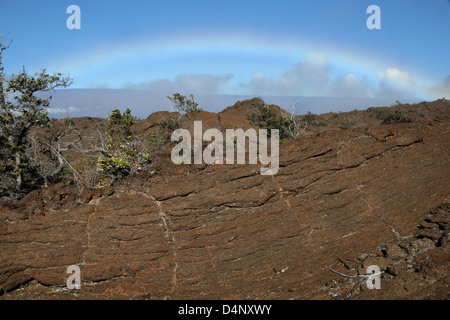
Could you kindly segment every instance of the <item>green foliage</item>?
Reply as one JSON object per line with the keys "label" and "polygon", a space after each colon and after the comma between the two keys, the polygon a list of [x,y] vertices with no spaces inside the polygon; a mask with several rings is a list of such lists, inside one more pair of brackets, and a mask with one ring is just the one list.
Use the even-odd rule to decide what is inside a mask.
{"label": "green foliage", "polygon": [[130,174],[131,170],[131,166],[130,162],[123,158],[111,157],[107,157],[103,158],[100,158],[97,163],[99,171],[106,176],[113,177],[114,180],[121,179]]}
{"label": "green foliage", "polygon": [[382,108],[374,110],[377,119],[382,120],[382,124],[403,123],[408,123],[412,121],[410,117],[418,116],[423,117],[426,115],[426,111],[421,110],[420,108],[410,109],[406,112],[402,110],[390,110]]}
{"label": "green foliage", "polygon": [[394,107],[402,105],[402,103],[400,101],[396,100],[394,104],[393,102],[391,105],[391,107]]}
{"label": "green foliage", "polygon": [[399,102],[397,100],[397,104],[392,106],[395,106],[394,110],[390,110],[387,108],[369,108],[368,110],[374,113],[376,119],[381,120],[383,125],[384,124],[403,123],[407,123],[411,122],[414,118],[419,117],[426,117],[427,111],[417,107],[410,108],[407,110],[401,107]]}
{"label": "green foliage", "polygon": [[295,132],[297,129],[297,125],[294,118],[286,115],[280,114],[274,109],[269,107],[264,102],[258,109],[258,111],[250,113],[248,117],[252,122],[255,125],[262,129],[268,129],[268,136],[270,136],[270,130],[275,129],[279,129],[279,137],[281,141],[286,140],[291,140],[295,138]]}
{"label": "green foliage", "polygon": [[373,112],[375,115],[376,119],[380,120],[384,120],[383,121],[389,116],[390,112],[385,108],[370,108],[369,110]]}
{"label": "green foliage", "polygon": [[390,110],[386,108],[369,108],[370,111],[374,112],[376,118],[382,121],[382,124],[403,123],[407,123],[411,122],[413,117],[425,117],[426,113],[426,110],[423,110],[418,107],[408,109],[406,112],[404,107],[402,109],[402,104],[399,100],[394,103],[390,105],[395,110]]}
{"label": "green foliage", "polygon": [[131,115],[131,111],[128,107],[122,115],[119,109],[113,109],[110,114],[108,118],[108,123],[107,127],[108,131],[108,135],[112,137],[119,135],[126,139],[130,139],[132,135],[131,128],[137,121],[135,117]]}
{"label": "green foliage", "polygon": [[302,121],[308,124],[308,125],[317,126],[319,125],[317,121],[316,122],[317,116],[316,114],[312,114],[309,110],[306,115],[303,116]]}
{"label": "green foliage", "polygon": [[202,111],[202,109],[198,107],[198,103],[195,102],[192,94],[189,95],[189,98],[179,93],[175,93],[171,96],[173,97],[167,96],[167,97],[173,104],[176,110],[182,114],[193,112],[198,112]]}
{"label": "green foliage", "polygon": [[152,133],[148,139],[148,142],[150,146],[160,147],[164,145],[167,141],[167,134],[163,131],[162,130]]}
{"label": "green foliage", "polygon": [[339,126],[341,127],[339,128],[346,130],[350,128],[354,125],[355,121],[354,119],[350,118],[346,118],[342,120]]}
{"label": "green foliage", "polygon": [[141,170],[150,165],[151,161],[150,154],[145,151],[137,140],[135,140],[131,128],[137,121],[135,117],[131,115],[131,110],[128,109],[122,114],[119,109],[113,109],[108,117],[107,130],[105,135],[106,143],[105,148],[101,150],[101,155],[97,161],[97,170],[100,177],[101,185],[109,185],[116,181],[124,178],[130,174]]}
{"label": "green foliage", "polygon": [[[50,98],[37,98],[36,93],[50,91],[58,87],[68,87],[71,83],[71,79],[59,73],[51,75],[47,74],[45,69],[33,76],[27,74],[24,68],[19,74],[6,78],[2,61],[2,54],[10,45],[3,45],[0,38],[0,166],[3,172],[0,178],[0,200],[6,201],[19,198],[32,189],[40,186],[47,177],[43,177],[39,167],[42,160],[49,161],[58,161],[49,150],[33,149],[29,136],[31,128],[38,126],[42,127],[49,126],[50,122],[46,110],[50,103]],[[55,165],[53,172],[48,172],[49,176],[55,176],[61,173],[61,166]],[[51,153],[47,157],[41,152]]]}
{"label": "green foliage", "polygon": [[167,145],[171,142],[171,136],[174,131],[180,128],[180,122],[174,114],[170,114],[169,116],[165,117],[160,121],[155,124],[159,129],[150,135],[147,140],[148,144],[152,150],[155,154],[159,154],[162,148]]}
{"label": "green foliage", "polygon": [[170,116],[165,118],[156,124],[161,128],[161,129],[166,131],[170,133],[170,134],[177,129],[181,128],[180,127],[180,123],[174,116]]}
{"label": "green foliage", "polygon": [[423,110],[418,107],[414,107],[416,108],[411,108],[408,110],[408,114],[415,116],[424,117],[426,116],[427,112],[426,110]]}
{"label": "green foliage", "polygon": [[411,122],[410,118],[402,111],[400,110],[396,110],[388,116],[383,122],[384,123],[406,123]]}

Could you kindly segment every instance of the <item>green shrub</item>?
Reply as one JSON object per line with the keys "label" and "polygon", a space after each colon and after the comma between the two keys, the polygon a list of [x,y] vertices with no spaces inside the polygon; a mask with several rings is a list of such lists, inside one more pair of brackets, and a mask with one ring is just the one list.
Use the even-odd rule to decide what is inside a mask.
{"label": "green shrub", "polygon": [[[0,167],[2,171],[0,178],[0,202],[8,202],[22,197],[28,192],[38,187],[58,181],[67,163],[59,161],[61,154],[54,144],[38,145],[37,140],[31,137],[36,127],[50,127],[51,123],[47,113],[51,98],[42,98],[39,93],[51,91],[58,88],[68,87],[72,83],[72,79],[59,73],[49,75],[44,68],[33,76],[26,73],[25,68],[20,73],[15,75],[5,71],[2,60],[3,52],[9,48],[10,43],[5,45],[0,34]],[[41,169],[45,167],[45,172]]]}
{"label": "green shrub", "polygon": [[124,178],[130,174],[145,169],[151,162],[150,154],[146,151],[138,140],[134,139],[132,130],[131,129],[132,125],[136,123],[136,118],[132,116],[129,108],[122,115],[119,109],[114,109],[108,117],[107,131],[105,135],[106,141],[106,145],[101,150],[101,154],[97,161],[97,171],[100,177],[101,185],[107,185]]}
{"label": "green shrub", "polygon": [[192,94],[189,95],[189,98],[181,94],[177,93],[176,93],[172,95],[172,97],[168,96],[166,97],[170,100],[171,100],[174,105],[175,109],[182,114],[183,114],[191,112],[198,112],[202,111],[202,109],[198,107],[198,103],[195,102]]}
{"label": "green shrub", "polygon": [[354,119],[350,118],[346,118],[342,120],[340,124],[340,128],[346,130],[350,128],[354,125],[355,121]]}
{"label": "green shrub", "polygon": [[383,124],[402,123],[407,123],[411,122],[411,120],[403,111],[399,110],[395,110],[395,111],[390,113],[384,120],[382,123]]}
{"label": "green shrub", "polygon": [[170,134],[175,130],[180,128],[180,121],[175,116],[171,115],[156,123],[158,124],[155,125],[159,126],[162,130],[168,131]]}
{"label": "green shrub", "polygon": [[131,111],[128,107],[122,115],[119,109],[113,109],[110,114],[108,118],[108,124],[107,126],[108,130],[108,134],[112,137],[119,135],[127,139],[130,139],[132,135],[131,128],[137,121],[135,117],[131,115]]}
{"label": "green shrub", "polygon": [[403,105],[402,104],[400,101],[396,100],[395,103],[392,103],[391,106],[392,107]]}
{"label": "green shrub", "polygon": [[158,147],[164,145],[167,141],[167,136],[162,130],[152,133],[148,139],[148,142],[150,146],[156,146]]}
{"label": "green shrub", "polygon": [[254,125],[256,125],[262,129],[268,129],[268,136],[270,136],[270,130],[275,129],[279,129],[279,137],[281,141],[286,140],[290,140],[294,139],[298,134],[298,126],[296,121],[294,115],[289,116],[287,115],[279,114],[275,109],[271,108],[264,103],[258,108],[260,109],[256,112],[253,112],[248,115],[248,117]]}
{"label": "green shrub", "polygon": [[427,113],[419,108],[409,109],[407,113],[399,109],[395,110],[389,110],[385,108],[371,108],[370,111],[374,112],[376,119],[382,120],[382,124],[403,123],[407,123],[411,122],[410,116],[421,116],[422,118]]}
{"label": "green shrub", "polygon": [[416,108],[411,108],[408,110],[408,114],[415,115],[413,116],[425,117],[427,113],[427,111],[425,110],[420,109],[419,107],[414,107]]}
{"label": "green shrub", "polygon": [[309,110],[305,116],[303,116],[302,121],[308,124],[308,125],[317,126],[318,126],[318,124],[316,120],[317,116],[316,114],[312,114]]}
{"label": "green shrub", "polygon": [[384,120],[383,121],[388,117],[390,113],[387,109],[383,108],[370,108],[370,111],[374,112],[376,119],[380,120]]}
{"label": "green shrub", "polygon": [[114,179],[123,178],[129,174],[130,174],[131,170],[131,166],[130,162],[125,159],[121,158],[113,157],[103,158],[98,159],[97,165],[99,170],[102,174],[108,176],[116,178]]}

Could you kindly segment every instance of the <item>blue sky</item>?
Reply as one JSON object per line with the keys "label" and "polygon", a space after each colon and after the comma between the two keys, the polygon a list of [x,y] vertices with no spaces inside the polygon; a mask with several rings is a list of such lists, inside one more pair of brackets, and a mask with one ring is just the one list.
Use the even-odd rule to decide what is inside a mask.
{"label": "blue sky", "polygon": [[[425,1],[421,0],[324,0],[320,1],[280,0],[276,1],[194,0],[144,0],[140,1],[60,0],[0,0],[0,32],[5,40],[14,39],[10,49],[5,52],[3,61],[8,73],[18,73],[24,65],[30,74],[45,68],[50,72],[69,73],[74,80],[73,88],[118,88],[151,90],[166,95],[176,92],[200,94],[221,94],[265,96],[302,96],[390,98],[394,99],[409,98],[432,100],[450,95],[450,0]],[[81,10],[81,30],[69,30],[66,26],[67,15],[66,10],[69,5],[78,5]],[[369,30],[365,24],[369,16],[365,11],[369,5],[378,5],[381,10],[381,30]]]}

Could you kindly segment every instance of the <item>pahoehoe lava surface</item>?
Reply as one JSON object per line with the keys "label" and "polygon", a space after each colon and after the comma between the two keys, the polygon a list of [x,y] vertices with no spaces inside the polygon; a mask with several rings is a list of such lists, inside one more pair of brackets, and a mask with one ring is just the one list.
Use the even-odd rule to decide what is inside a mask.
{"label": "pahoehoe lava surface", "polygon": [[[57,186],[33,192],[20,201],[1,207],[0,224],[0,299],[402,299],[449,299],[449,272],[450,262],[448,228],[450,206],[449,119],[362,127],[348,130],[332,130],[300,138],[281,145],[279,173],[273,176],[260,176],[260,165],[168,165],[162,174],[133,176],[111,187],[86,191],[79,195],[72,186]],[[344,277],[362,275],[368,265],[378,265],[382,272],[380,290],[367,290],[362,277]],[[81,290],[66,289],[67,269],[72,264],[81,268]]]}

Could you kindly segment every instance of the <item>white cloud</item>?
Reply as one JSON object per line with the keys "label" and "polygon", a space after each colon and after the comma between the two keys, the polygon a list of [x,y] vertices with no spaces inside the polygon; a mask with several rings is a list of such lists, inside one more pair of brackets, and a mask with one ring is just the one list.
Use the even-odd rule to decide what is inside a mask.
{"label": "white cloud", "polygon": [[440,83],[430,87],[427,90],[430,96],[434,99],[436,99],[444,97],[448,99],[449,97],[450,99],[450,75],[449,75]]}
{"label": "white cloud", "polygon": [[76,107],[69,107],[65,108],[46,108],[46,112],[47,112],[50,114],[58,114],[73,113],[81,111],[81,109]]}
{"label": "white cloud", "polygon": [[329,86],[329,96],[334,97],[369,97],[368,89],[368,85],[364,85],[358,78],[355,74],[348,74],[341,78],[334,80]]}
{"label": "white cloud", "polygon": [[399,70],[396,68],[389,68],[384,71],[380,71],[377,73],[377,77],[380,82],[393,84],[399,86],[415,86],[415,82],[407,72],[403,72]]}
{"label": "white cloud", "polygon": [[177,92],[184,93],[203,94],[217,94],[221,93],[221,87],[225,85],[233,76],[232,74],[221,75],[203,74],[180,74],[174,80],[166,79],[159,79],[145,82],[135,83],[129,82],[122,85],[126,89],[138,89],[162,92],[167,95]]}
{"label": "white cloud", "polygon": [[379,83],[379,87],[378,91],[377,96],[388,97],[413,97],[417,96],[417,87],[415,82],[411,76],[407,72],[401,71],[396,68],[391,67],[383,71],[379,71],[377,74],[377,78]]}
{"label": "white cloud", "polygon": [[310,53],[298,64],[294,68],[283,73],[279,79],[268,78],[263,74],[255,74],[252,78],[249,83],[242,85],[248,90],[250,94],[261,95],[261,94],[268,95],[323,95],[326,91],[326,86],[329,80],[329,70],[330,68],[326,54],[322,53]]}
{"label": "white cloud", "polygon": [[243,84],[242,86],[253,94],[260,95],[262,92],[266,95],[276,95],[278,94],[277,89],[277,85],[273,79],[272,78],[268,78],[263,74],[258,73],[254,75],[253,76],[248,84]]}
{"label": "white cloud", "polygon": [[307,56],[292,70],[288,71],[282,75],[279,82],[280,88],[279,88],[282,93],[294,95],[315,95],[320,96],[324,94],[329,80],[329,74],[330,66],[326,54],[322,53],[312,53]]}
{"label": "white cloud", "polygon": [[236,84],[231,83],[232,74],[218,75],[208,74],[180,74],[174,80],[168,79],[159,79],[137,83],[129,82],[122,86],[126,89],[139,89],[157,92],[164,95],[169,95],[175,92],[198,94],[238,94],[258,96],[309,96],[363,98],[379,98],[398,99],[411,98],[450,97],[450,75],[441,83],[432,86],[418,85],[409,73],[392,67],[380,71],[375,74],[370,74],[361,78],[352,73],[336,78],[331,78],[330,73],[332,68],[325,53],[310,53],[292,68],[284,72],[277,78],[269,77],[262,73],[255,73],[247,82]]}

